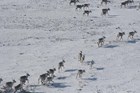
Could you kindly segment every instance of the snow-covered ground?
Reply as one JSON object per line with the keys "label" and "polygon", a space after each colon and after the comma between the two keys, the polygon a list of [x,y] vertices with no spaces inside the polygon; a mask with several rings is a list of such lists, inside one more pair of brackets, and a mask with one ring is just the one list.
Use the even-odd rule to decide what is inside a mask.
{"label": "snow-covered ground", "polygon": [[[91,3],[88,9],[93,12],[88,16],[83,16],[83,10],[76,10],[74,5],[69,6],[69,0],[0,0],[0,76],[3,80],[0,85],[1,87],[8,81],[12,81],[13,78],[17,81],[15,85],[19,84],[19,77],[26,74],[26,73],[30,73],[29,82],[28,86],[28,90],[32,93],[98,93],[140,93],[140,26],[140,8],[138,10],[139,0],[135,0],[134,4],[130,4],[127,8],[121,8],[120,3],[125,0],[111,0],[111,3],[104,5],[100,5],[101,0],[79,0],[80,4]],[[38,83],[38,79],[41,74],[45,73],[48,69],[53,68],[58,68],[58,64],[63,58],[66,61],[64,70],[60,72],[56,71],[53,85],[48,86],[44,86]],[[116,41],[116,36],[121,30],[115,28],[118,27],[120,27],[125,34],[122,41]],[[86,58],[83,64],[78,61],[78,54],[81,50],[85,54]],[[103,36],[106,37],[104,46],[98,48],[97,43],[98,39]],[[79,69],[84,69],[86,71],[81,79],[76,79],[76,74]],[[128,33],[134,30],[138,31],[134,37],[134,40],[127,40]],[[110,8],[109,15],[105,16],[101,16],[101,12],[102,8]],[[94,66],[91,70],[88,63],[92,60],[96,61],[95,62]]]}

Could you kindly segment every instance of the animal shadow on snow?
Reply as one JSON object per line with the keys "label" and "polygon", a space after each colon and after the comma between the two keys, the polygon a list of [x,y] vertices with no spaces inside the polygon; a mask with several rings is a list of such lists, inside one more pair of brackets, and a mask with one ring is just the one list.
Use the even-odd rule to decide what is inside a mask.
{"label": "animal shadow on snow", "polygon": [[[94,16],[91,18],[100,18],[98,16]],[[89,20],[92,21],[93,21],[93,19]]]}
{"label": "animal shadow on snow", "polygon": [[62,77],[61,77],[56,78],[60,80],[63,79],[61,80],[68,78],[64,76]]}
{"label": "animal shadow on snow", "polygon": [[118,45],[105,45],[104,48],[113,48],[120,47]]}
{"label": "animal shadow on snow", "polygon": [[28,87],[40,87],[42,85],[28,85]]}
{"label": "animal shadow on snow", "polygon": [[55,88],[63,88],[70,87],[70,85],[67,85],[63,83],[52,83],[54,84],[50,84],[52,85],[48,87]]}
{"label": "animal shadow on snow", "polygon": [[128,6],[128,9],[135,9],[139,6],[135,5],[130,5],[132,6]]}
{"label": "animal shadow on snow", "polygon": [[132,40],[129,40],[125,43],[129,43],[134,44],[139,41],[140,41],[140,39],[136,39]]}
{"label": "animal shadow on snow", "polygon": [[104,68],[102,67],[98,67],[100,68],[96,68],[96,70],[104,70]]}
{"label": "animal shadow on snow", "polygon": [[33,92],[22,90],[24,91],[18,92],[15,93],[45,93],[43,92]]}
{"label": "animal shadow on snow", "polygon": [[96,81],[97,79],[98,78],[91,77],[90,78],[86,78],[83,80],[87,80]]}
{"label": "animal shadow on snow", "polygon": [[108,18],[113,18],[119,16],[117,15],[109,15]]}
{"label": "animal shadow on snow", "polygon": [[65,70],[65,72],[73,72],[78,70],[76,69],[67,69],[69,70]]}
{"label": "animal shadow on snow", "polygon": [[19,93],[45,93],[43,92],[31,92],[27,91],[23,91],[21,92],[16,92]]}

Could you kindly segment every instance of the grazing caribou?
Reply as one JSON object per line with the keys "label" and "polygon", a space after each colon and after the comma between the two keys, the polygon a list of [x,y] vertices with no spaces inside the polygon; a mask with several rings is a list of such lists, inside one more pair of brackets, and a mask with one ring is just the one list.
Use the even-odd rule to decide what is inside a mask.
{"label": "grazing caribou", "polygon": [[103,45],[106,37],[104,35],[103,37],[98,39],[98,43],[97,41],[98,47],[99,47]]}
{"label": "grazing caribou", "polygon": [[83,4],[84,9],[85,8],[90,6],[90,4]]}
{"label": "grazing caribou", "polygon": [[95,63],[93,60],[90,62],[90,68],[92,68]]}
{"label": "grazing caribou", "polygon": [[85,59],[85,55],[82,55],[80,62],[83,63]]}
{"label": "grazing caribou", "polygon": [[15,82],[16,84],[16,81],[14,80],[11,82],[6,82],[6,84],[5,88],[8,89],[12,89],[12,88]]}
{"label": "grazing caribou", "polygon": [[104,8],[106,9],[102,9],[102,15],[105,15],[109,13],[107,12],[111,9],[109,8]]}
{"label": "grazing caribou", "polygon": [[76,5],[76,11],[78,9],[82,9],[83,7],[83,5]]}
{"label": "grazing caribou", "polygon": [[79,0],[71,0],[69,4],[71,5],[73,2],[75,6],[78,1],[79,3]]}
{"label": "grazing caribou", "polygon": [[138,32],[136,31],[131,31],[133,32],[129,32],[128,38],[133,39],[133,36],[136,35],[134,34]]}
{"label": "grazing caribou", "polygon": [[49,69],[49,71],[48,71],[51,77],[52,75],[53,77],[55,70],[56,72],[56,68],[52,68],[54,69]]}
{"label": "grazing caribou", "polygon": [[27,80],[29,84],[28,76],[29,78],[30,74],[27,73],[25,76],[21,76],[20,78],[20,82],[21,84],[25,84]]}
{"label": "grazing caribou", "polygon": [[106,0],[102,0],[101,2],[101,6],[104,2],[106,5],[109,1],[110,4],[110,1]]}
{"label": "grazing caribou", "polygon": [[23,85],[22,84],[18,84],[18,85],[14,87],[14,93],[16,93],[19,89],[20,91],[20,93],[23,89]]}
{"label": "grazing caribou", "polygon": [[129,1],[125,1],[121,3],[121,9],[123,5],[125,8],[127,4],[128,6]]}
{"label": "grazing caribou", "polygon": [[78,56],[79,61],[81,61],[83,55],[81,50]]}
{"label": "grazing caribou", "polygon": [[59,71],[63,69],[61,68],[65,68],[64,67],[65,60],[62,60],[60,63],[59,61],[58,68]]}
{"label": "grazing caribou", "polygon": [[78,69],[78,72],[76,76],[76,79],[77,77],[82,78],[82,74],[85,73],[85,70],[80,69],[79,71]]}
{"label": "grazing caribou", "polygon": [[128,0],[126,1],[125,1],[121,3],[121,9],[123,5],[125,8],[126,6],[127,5],[131,3],[135,3],[134,2],[133,0]]}
{"label": "grazing caribou", "polygon": [[83,15],[87,14],[88,16],[89,14],[90,13],[93,11],[89,10],[84,10]]}
{"label": "grazing caribou", "polygon": [[40,80],[41,80],[41,84],[44,85],[45,85],[45,81],[46,79],[49,75],[49,73],[45,73],[41,75],[40,74],[38,81],[38,85]]}
{"label": "grazing caribou", "polygon": [[53,80],[55,76],[53,75],[54,76],[50,76],[46,78],[46,84],[50,84],[52,82],[53,84],[54,81]]}
{"label": "grazing caribou", "polygon": [[120,40],[123,40],[123,36],[125,35],[125,32],[119,32],[117,35],[117,41],[120,37]]}

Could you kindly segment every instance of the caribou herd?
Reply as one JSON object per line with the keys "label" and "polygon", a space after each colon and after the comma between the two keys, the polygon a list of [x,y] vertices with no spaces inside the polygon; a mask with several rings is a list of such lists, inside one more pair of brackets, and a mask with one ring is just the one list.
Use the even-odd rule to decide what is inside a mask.
{"label": "caribou herd", "polygon": [[[9,81],[4,84],[2,88],[1,87],[0,93],[8,93],[9,91],[13,91],[13,93],[16,93],[18,91],[25,91],[23,87],[24,85],[29,84],[29,79],[28,79],[30,75],[29,73],[25,73],[27,74],[23,76],[20,76],[19,79],[20,83],[16,85],[15,86],[16,80]],[[55,77],[55,72],[58,70],[59,73],[62,72],[65,67],[64,64],[65,66],[65,60],[63,59],[62,61],[58,63],[58,69],[54,68],[49,69],[49,70],[44,73],[40,75],[39,74],[38,80],[38,84],[44,85],[48,85],[54,82],[55,81],[53,81],[56,76]],[[89,3],[85,3],[80,5],[81,4],[76,4],[80,2],[79,0],[70,0],[69,4],[72,5],[72,4],[76,5],[76,10],[83,9],[84,9],[83,14],[84,15],[88,15],[93,12],[90,10],[86,10],[88,9],[90,5]],[[97,42],[98,47],[99,47],[103,46],[106,38],[104,35],[103,37],[99,38]],[[123,40],[123,36],[125,35],[125,32],[122,32],[122,28],[120,33],[119,31],[116,36],[116,40],[118,41],[119,40]],[[80,53],[78,55],[78,61],[79,59],[80,63],[83,63],[85,60],[85,53],[84,55],[82,51],[80,51]],[[76,78],[82,78],[83,73],[85,73],[87,72],[83,69],[79,69],[76,74]],[[129,4],[135,2],[132,0],[129,0],[125,1],[121,3],[121,7],[125,7]],[[134,30],[134,31],[128,33],[128,39],[134,39],[134,35],[138,32]],[[104,8],[103,10],[102,8],[102,13],[100,14],[104,15],[108,14],[108,10],[109,12],[110,8]],[[111,1],[106,0],[102,0],[101,3],[101,5],[111,3]],[[92,68],[94,63],[96,63],[92,60],[90,63],[90,68]],[[4,79],[0,78],[0,85],[1,83],[2,82],[4,81],[2,80]],[[119,27],[115,29],[120,29],[120,27]]]}
{"label": "caribou herd", "polygon": [[[29,79],[28,79],[30,75],[29,73],[26,73],[26,75],[20,76],[19,79],[20,83],[16,85],[15,86],[16,80],[9,81],[5,83],[6,84],[2,86],[4,87],[1,87],[0,92],[1,93],[22,93],[27,92],[26,89],[25,90],[23,86],[25,85],[29,85]],[[55,68],[51,68],[53,69],[50,69],[44,73],[40,75],[39,74],[38,83],[39,84],[48,86],[53,84],[54,83],[53,79],[57,76],[55,76],[55,72],[57,69]],[[64,67],[65,60],[63,59],[62,61],[58,63],[58,73],[60,73],[60,69],[62,71]],[[77,70],[76,77],[75,75],[76,79],[78,78],[82,78],[82,74],[86,71],[82,69],[78,69],[80,70]],[[82,54],[82,50],[79,54],[80,60],[83,60],[83,57],[86,56]],[[4,81],[2,80],[4,79],[0,78],[0,85],[1,83],[2,82]]]}
{"label": "caribou herd", "polygon": [[[78,0],[70,0],[69,4],[72,5],[72,2],[75,6],[76,4],[76,10],[79,10],[83,9],[84,11],[83,10],[83,15],[85,15],[86,13],[87,16],[91,13],[93,12],[90,10],[89,9],[90,4],[89,3],[79,4],[81,2]],[[120,6],[122,9],[123,5],[125,7],[129,5],[129,4],[133,4],[134,2],[134,0],[127,0],[122,2],[121,2]],[[103,8],[102,11],[101,15],[105,15],[108,14],[108,10],[109,12],[110,8]],[[111,2],[110,0],[101,0],[101,5],[105,4],[106,6],[108,3],[112,3]],[[138,7],[139,7],[139,6],[138,5]]]}
{"label": "caribou herd", "polygon": [[[28,76],[29,78],[30,74],[27,73],[26,75],[22,76],[19,78],[20,82],[19,84],[15,86],[13,85],[16,83],[16,80],[9,81],[5,83],[6,84],[2,86],[4,87],[0,88],[3,90],[0,90],[0,93],[12,93],[10,92],[15,93],[19,90],[20,91],[24,90],[23,89],[23,84],[24,86],[27,80],[29,84]],[[1,79],[0,77],[0,84],[3,80],[2,77]],[[14,86],[14,89],[13,87]]]}
{"label": "caribou herd", "polygon": [[[97,43],[98,45],[98,47],[100,47],[104,45],[105,39],[107,37],[103,36],[102,38],[99,38]],[[117,42],[119,40],[123,40],[123,36],[125,35],[125,32],[118,32],[117,36],[116,37]],[[128,33],[128,39],[134,40],[132,39],[134,39],[134,35],[138,32],[134,30],[134,31]]]}
{"label": "caribou herd", "polygon": [[[81,1],[78,0],[70,0],[70,6],[72,2],[73,3],[75,4],[73,5],[76,5],[76,10],[80,9],[78,10],[84,9],[83,14],[84,15],[90,16],[89,15],[91,12],[92,14],[92,11],[88,9],[90,5],[89,3],[80,4],[76,4],[78,3]],[[104,35],[103,37],[99,38],[97,43],[98,47],[99,47],[103,46],[106,38]],[[134,1],[132,0],[127,0],[123,2],[122,1],[120,5],[122,9],[123,5],[125,7],[132,3],[134,3]],[[107,13],[109,16],[109,13],[108,13],[110,10],[110,8],[103,8],[101,13],[102,17],[104,14],[106,17]],[[125,32],[120,32],[117,34],[117,38],[115,39],[119,40],[123,40],[123,36],[125,35]],[[129,32],[128,39],[133,39],[134,34],[138,32],[134,31],[131,31],[133,32]],[[101,5],[105,4],[106,6],[109,2],[110,3],[112,2],[109,0],[101,0]],[[80,61],[81,63],[83,61],[81,56]],[[118,29],[120,29],[119,27]]]}

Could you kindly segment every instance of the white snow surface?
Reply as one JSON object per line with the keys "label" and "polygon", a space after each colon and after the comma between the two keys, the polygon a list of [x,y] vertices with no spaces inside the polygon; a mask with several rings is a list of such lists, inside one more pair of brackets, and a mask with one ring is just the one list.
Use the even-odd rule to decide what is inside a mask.
{"label": "white snow surface", "polygon": [[[79,10],[75,10],[75,5],[69,5],[69,0],[0,0],[0,76],[3,80],[0,85],[1,88],[7,81],[11,81],[13,78],[17,81],[15,85],[19,84],[19,77],[28,73],[30,74],[29,80],[29,84],[25,84],[26,90],[32,93],[140,93],[140,8],[138,10],[139,0],[134,0],[134,4],[131,4],[126,7],[120,7],[120,3],[126,0],[110,0],[111,3],[100,5],[101,0],[78,0],[81,2],[78,4],[90,3],[89,10],[92,10],[92,12],[89,16],[83,15],[83,9]],[[55,73],[54,84],[47,86],[38,84],[38,79],[41,74],[45,73],[48,69],[53,68],[58,68],[58,63],[63,59],[66,61],[64,70],[60,72],[56,71]],[[120,27],[125,34],[122,41],[116,41],[116,36],[121,30],[115,28],[118,27]],[[86,57],[85,61],[81,64],[78,60],[78,53],[82,50]],[[98,39],[103,36],[106,36],[105,43],[100,49],[97,45]],[[82,78],[76,79],[76,74],[79,69],[85,69],[86,72],[84,73]],[[134,36],[134,40],[128,40],[128,33],[134,30],[138,31]],[[101,16],[101,10],[104,8],[110,8],[109,15]],[[90,67],[88,63],[92,60],[96,61],[92,69]]]}

